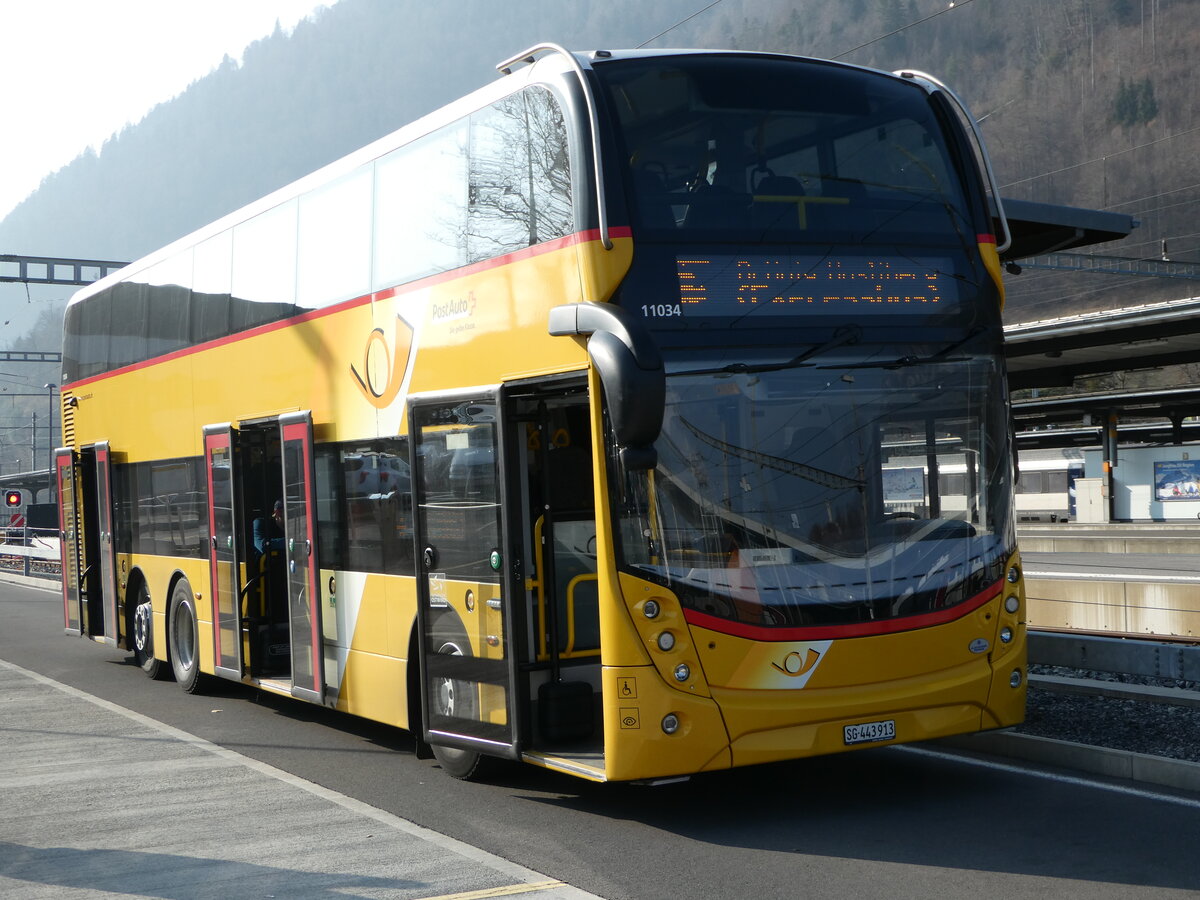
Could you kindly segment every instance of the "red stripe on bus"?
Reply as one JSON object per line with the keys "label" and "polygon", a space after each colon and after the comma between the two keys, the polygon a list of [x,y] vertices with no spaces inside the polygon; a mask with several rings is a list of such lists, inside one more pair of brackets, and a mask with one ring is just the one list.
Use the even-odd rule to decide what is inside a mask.
{"label": "red stripe on bus", "polygon": [[[428,276],[418,280],[345,300],[331,306],[304,312],[291,317],[262,325],[231,335],[182,348],[168,353],[92,376],[64,385],[64,389],[77,389],[107,378],[125,374],[222,346],[228,345],[334,314],[372,302],[410,293],[436,285],[574,246],[600,240],[599,229],[591,229],[542,243],[487,260]],[[631,235],[630,227],[611,227],[609,233],[611,238],[625,238]]]}
{"label": "red stripe on bus", "polygon": [[982,244],[996,244],[996,239],[994,235],[990,234],[977,234],[977,243]]}
{"label": "red stripe on bus", "polygon": [[947,623],[969,614],[992,600],[1002,592],[1003,581],[999,581],[967,601],[948,608],[918,615],[870,622],[831,626],[812,626],[788,628],[776,628],[731,621],[684,608],[684,617],[689,624],[717,632],[756,641],[780,642],[851,638],[904,632]]}

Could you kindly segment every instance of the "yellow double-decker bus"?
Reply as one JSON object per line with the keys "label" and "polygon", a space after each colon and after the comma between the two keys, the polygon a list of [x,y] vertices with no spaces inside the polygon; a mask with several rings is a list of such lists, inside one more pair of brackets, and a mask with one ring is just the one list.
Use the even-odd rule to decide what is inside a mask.
{"label": "yellow double-decker bus", "polygon": [[[172,676],[189,693],[223,677],[411,730],[452,776],[470,777],[496,756],[598,780],[651,781],[738,766],[1009,726],[1023,719],[1026,668],[1025,603],[1013,527],[1013,471],[1000,317],[1003,294],[986,155],[955,95],[933,78],[772,54],[720,52],[571,52],[544,44],[502,64],[498,81],[78,292],[65,312],[62,449],[57,452],[66,630],[132,651],[149,676]],[[939,496],[939,470],[960,474],[953,503]]]}

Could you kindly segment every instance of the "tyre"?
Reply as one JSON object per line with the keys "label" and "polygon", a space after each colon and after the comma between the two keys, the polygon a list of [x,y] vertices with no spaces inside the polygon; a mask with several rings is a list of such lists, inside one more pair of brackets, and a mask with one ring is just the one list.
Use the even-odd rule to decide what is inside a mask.
{"label": "tyre", "polygon": [[153,641],[153,617],[150,593],[144,581],[139,581],[129,601],[133,605],[131,634],[135,660],[144,673],[153,679],[166,679],[169,670],[166,662],[155,657]]}
{"label": "tyre", "polygon": [[186,693],[193,694],[199,691],[203,681],[199,665],[199,649],[198,628],[194,597],[187,579],[180,579],[173,588],[169,604],[168,625],[168,639],[171,665],[176,681]]}
{"label": "tyre", "polygon": [[[447,717],[475,720],[478,716],[478,700],[475,686],[470,682],[447,677],[439,677],[430,682],[427,700],[430,704],[431,719]],[[434,756],[445,772],[456,779],[469,780],[479,777],[487,771],[496,760],[484,756],[477,751],[436,745],[431,747]],[[433,623],[432,642],[435,653],[457,656],[470,655],[469,642],[455,619],[444,615]]]}

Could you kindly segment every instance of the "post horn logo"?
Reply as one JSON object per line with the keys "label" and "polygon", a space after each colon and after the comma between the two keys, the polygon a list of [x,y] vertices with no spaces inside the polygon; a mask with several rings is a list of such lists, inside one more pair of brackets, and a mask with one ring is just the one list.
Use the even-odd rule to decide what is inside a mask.
{"label": "post horn logo", "polygon": [[773,668],[790,677],[799,677],[811,672],[821,657],[821,653],[810,646],[805,653],[797,650],[789,653],[779,662],[770,662]]}
{"label": "post horn logo", "polygon": [[368,402],[377,409],[383,409],[391,405],[399,394],[407,370],[413,339],[413,328],[398,315],[395,320],[395,336],[390,350],[384,329],[376,326],[368,335],[364,349],[361,371],[351,363],[350,370]]}

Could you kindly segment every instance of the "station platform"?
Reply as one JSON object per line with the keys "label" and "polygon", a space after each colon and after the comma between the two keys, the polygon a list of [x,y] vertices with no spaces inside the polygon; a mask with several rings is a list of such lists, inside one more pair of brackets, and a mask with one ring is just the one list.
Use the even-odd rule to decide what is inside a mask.
{"label": "station platform", "polygon": [[211,898],[410,898],[458,900],[493,897],[586,900],[595,896],[505,860],[0,659],[0,702],[11,712],[0,719],[0,895],[7,900],[109,898],[117,896]]}
{"label": "station platform", "polygon": [[1018,526],[1017,534],[1025,571],[1030,629],[1066,630],[1167,640],[1200,640],[1200,521],[1091,524],[1059,523]]}

